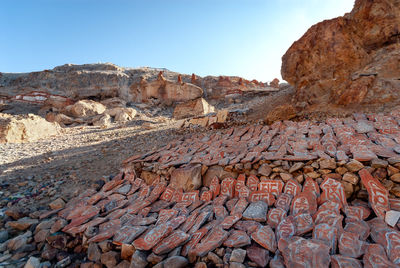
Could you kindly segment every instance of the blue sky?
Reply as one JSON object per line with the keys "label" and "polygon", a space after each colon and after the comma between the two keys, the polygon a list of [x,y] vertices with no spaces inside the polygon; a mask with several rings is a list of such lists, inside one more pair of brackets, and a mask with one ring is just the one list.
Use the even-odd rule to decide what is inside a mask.
{"label": "blue sky", "polygon": [[263,81],[269,81],[276,77],[280,78],[281,57],[294,41],[301,37],[310,26],[322,20],[342,15],[350,11],[353,5],[353,0],[168,0],[145,0],[141,1],[115,0],[40,0],[34,1],[0,0],[0,23],[3,27],[0,36],[0,72],[26,72],[47,69],[67,63],[80,64],[84,63],[111,62],[121,66],[132,67],[146,66],[167,68],[182,73],[204,75],[235,75]]}

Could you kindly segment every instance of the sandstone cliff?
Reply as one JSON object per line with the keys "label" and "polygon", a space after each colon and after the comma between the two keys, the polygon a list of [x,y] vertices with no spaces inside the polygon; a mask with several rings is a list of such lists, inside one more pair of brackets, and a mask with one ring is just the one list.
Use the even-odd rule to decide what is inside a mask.
{"label": "sandstone cliff", "polygon": [[281,71],[283,79],[296,87],[296,100],[312,103],[359,104],[385,103],[397,100],[400,96],[400,0],[356,0],[352,11],[341,17],[321,22],[313,26],[297,41],[291,46],[282,58],[282,66]]}

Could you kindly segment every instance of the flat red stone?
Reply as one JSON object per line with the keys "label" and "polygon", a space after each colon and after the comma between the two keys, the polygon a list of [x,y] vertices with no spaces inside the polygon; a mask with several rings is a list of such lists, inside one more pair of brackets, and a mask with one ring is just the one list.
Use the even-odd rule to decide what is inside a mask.
{"label": "flat red stone", "polygon": [[259,182],[259,180],[256,176],[252,175],[250,175],[247,179],[246,185],[249,189],[251,193],[252,192],[257,191]]}
{"label": "flat red stone", "polygon": [[310,214],[305,213],[303,214],[299,214],[294,216],[294,222],[296,231],[296,235],[300,236],[301,235],[305,234],[313,230],[314,224],[313,225],[313,220]]}
{"label": "flat red stone", "polygon": [[267,220],[268,225],[272,227],[272,228],[276,228],[279,224],[286,216],[286,211],[285,211],[281,208],[273,208],[269,210]]}
{"label": "flat red stone", "polygon": [[320,194],[320,188],[317,182],[311,178],[310,177],[306,177],[303,186],[303,192],[312,192],[317,198]]}
{"label": "flat red stone", "polygon": [[354,220],[348,221],[346,218],[346,225],[344,229],[346,232],[350,232],[354,234],[355,236],[361,240],[365,241],[369,236],[370,234],[370,228],[368,224],[365,221],[361,220]]}
{"label": "flat red stone", "polygon": [[193,253],[197,256],[204,257],[208,252],[212,251],[218,247],[222,245],[222,244],[226,239],[228,237],[229,233],[220,228],[216,227],[218,228],[214,228],[206,238],[194,248]]}
{"label": "flat red stone", "polygon": [[225,178],[221,183],[221,195],[225,195],[231,198],[234,196],[234,189],[236,182],[237,181],[231,178]]}
{"label": "flat red stone", "polygon": [[358,239],[359,238],[353,234],[355,233],[347,232],[342,232],[339,238],[338,246],[339,250],[339,253],[344,256],[355,258],[359,258],[360,257],[364,254],[364,250],[363,245],[364,247],[364,242]]}
{"label": "flat red stone", "polygon": [[286,247],[282,251],[282,253],[286,267],[329,267],[330,260],[329,249],[326,245],[321,242],[309,239],[307,240],[300,237],[292,237],[288,242]]}
{"label": "flat red stone", "polygon": [[192,212],[187,219],[180,229],[184,232],[188,232],[193,226],[198,215],[199,215],[199,211],[197,210],[193,212]]}
{"label": "flat red stone", "polygon": [[345,193],[343,185],[339,182],[331,178],[327,177],[321,184],[320,187],[323,191],[320,197],[321,202],[319,203],[322,203],[328,200],[337,200],[341,202],[343,206],[347,205],[347,202]]}
{"label": "flat red stone", "polygon": [[213,198],[216,198],[220,193],[220,186],[221,188],[218,177],[214,177],[211,181],[210,187],[209,187],[213,194]]}
{"label": "flat red stone", "polygon": [[312,215],[314,214],[317,208],[317,204],[315,196],[310,192],[302,192],[302,193],[296,196],[293,200],[291,206],[291,214],[294,215],[301,213],[308,213]]}
{"label": "flat red stone", "polygon": [[357,220],[364,220],[369,217],[370,213],[370,210],[367,208],[360,206],[347,206],[344,208],[346,216],[348,219]]}
{"label": "flat red stone", "polygon": [[221,226],[224,229],[228,229],[232,227],[235,223],[241,219],[242,215],[241,213],[236,213],[229,216],[228,216],[222,221]]}
{"label": "flat red stone", "polygon": [[113,238],[113,242],[121,244],[131,244],[133,241],[135,239],[144,232],[147,228],[148,227],[140,226],[123,226],[118,230],[116,232]]}
{"label": "flat red stone", "polygon": [[197,190],[195,191],[184,193],[183,193],[182,197],[182,201],[190,201],[195,202],[199,200],[199,191]]}
{"label": "flat red stone", "polygon": [[270,193],[263,190],[259,190],[251,193],[249,199],[250,202],[264,201],[265,202],[269,205],[267,206],[271,206],[274,204],[275,200],[274,195]]}
{"label": "flat red stone", "polygon": [[239,220],[234,226],[235,229],[240,230],[247,232],[247,234],[250,234],[258,230],[261,226],[262,225],[258,222],[254,221],[245,221]]}
{"label": "flat red stone", "polygon": [[177,216],[178,214],[178,210],[172,209],[162,209],[159,213],[158,219],[157,221],[157,225],[165,223],[171,219]]}
{"label": "flat red stone", "polygon": [[162,200],[170,202],[172,198],[175,192],[175,189],[171,187],[166,187],[166,188],[160,198]]}
{"label": "flat red stone", "polygon": [[377,244],[368,244],[370,245],[366,245],[366,251],[363,257],[363,263],[365,267],[390,268],[399,267],[395,265],[388,259],[388,258],[384,249],[381,245]]}
{"label": "flat red stone", "polygon": [[212,216],[212,212],[206,211],[204,211],[199,214],[199,215],[196,219],[196,220],[189,232],[189,234],[192,234],[199,230],[206,221]]}
{"label": "flat red stone", "polygon": [[166,254],[167,253],[171,251],[175,248],[180,246],[184,244],[190,239],[190,235],[184,232],[179,230],[175,230],[174,232],[164,239],[153,248],[153,252],[158,255]]}
{"label": "flat red stone", "polygon": [[382,219],[385,219],[385,214],[389,209],[388,190],[376,179],[365,169],[358,171],[361,178],[362,183],[368,191],[369,197],[369,201],[372,208],[377,216]]}
{"label": "flat red stone", "polygon": [[239,192],[240,192],[242,187],[245,186],[245,182],[246,178],[245,179],[245,174],[240,174],[237,179],[236,182],[235,187],[235,191],[234,196],[237,197],[239,196]]}
{"label": "flat red stone", "polygon": [[260,191],[264,191],[272,194],[276,196],[280,195],[282,192],[284,185],[283,181],[279,180],[266,180],[259,183],[259,189]]}
{"label": "flat red stone", "polygon": [[336,228],[329,225],[330,224],[323,223],[315,226],[313,232],[313,239],[318,239],[316,240],[322,241],[329,247],[331,255],[336,253],[336,248],[338,237],[338,233]]}
{"label": "flat red stone", "polygon": [[209,230],[206,228],[204,227],[193,233],[191,238],[190,241],[183,246],[181,253],[182,256],[186,257],[190,251],[192,251],[200,241],[208,232]]}
{"label": "flat red stone", "polygon": [[275,252],[277,248],[277,244],[275,234],[271,228],[271,227],[267,225],[261,227],[255,232],[252,233],[251,238],[257,243],[268,250],[272,252]]}
{"label": "flat red stone", "polygon": [[250,238],[245,231],[239,230],[233,230],[231,234],[223,244],[226,247],[243,247],[251,244],[251,242]]}
{"label": "flat red stone", "polygon": [[242,214],[244,212],[248,205],[246,198],[240,198],[237,202],[234,207],[231,211],[230,215],[239,214],[239,213]]}
{"label": "flat red stone", "polygon": [[141,237],[137,239],[133,242],[133,246],[137,249],[142,250],[149,250],[155,246],[157,244],[164,238],[169,235],[169,234],[186,220],[186,217],[182,216],[179,216],[166,223],[158,225],[148,232],[148,233]]}
{"label": "flat red stone", "polygon": [[279,223],[279,224],[276,229],[276,237],[278,242],[279,242],[281,238],[286,239],[287,239],[295,235],[296,233],[296,228],[295,221],[293,216],[289,216],[285,218]]}
{"label": "flat red stone", "polygon": [[289,194],[294,197],[298,195],[301,191],[302,190],[301,185],[296,181],[297,180],[291,179],[286,182],[283,192]]}
{"label": "flat red stone", "polygon": [[213,193],[210,189],[209,191],[204,191],[201,195],[200,200],[204,201],[205,202],[211,201],[213,198]]}
{"label": "flat red stone", "polygon": [[293,198],[294,197],[290,194],[286,193],[281,193],[277,198],[276,203],[275,201],[275,206],[276,208],[280,208],[287,212],[290,208],[291,206],[291,202]]}
{"label": "flat red stone", "polygon": [[331,258],[331,267],[334,268],[362,268],[361,262],[358,260],[353,258],[340,255],[332,255]]}

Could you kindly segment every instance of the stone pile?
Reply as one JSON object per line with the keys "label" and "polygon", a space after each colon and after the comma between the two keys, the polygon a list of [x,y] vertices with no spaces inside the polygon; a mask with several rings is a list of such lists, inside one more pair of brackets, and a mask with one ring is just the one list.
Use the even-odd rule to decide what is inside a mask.
{"label": "stone pile", "polygon": [[33,267],[54,265],[58,267],[153,267],[330,267],[396,267],[400,265],[400,186],[400,156],[397,152],[399,114],[395,111],[388,115],[372,115],[355,114],[352,118],[327,120],[319,123],[303,122],[279,122],[269,126],[251,126],[214,132],[209,137],[196,134],[176,141],[157,151],[127,159],[121,172],[112,179],[98,184],[95,189],[88,189],[68,202],[60,199],[50,204],[50,209],[28,215],[13,209],[6,210],[8,234],[1,234],[0,264],[23,258]]}

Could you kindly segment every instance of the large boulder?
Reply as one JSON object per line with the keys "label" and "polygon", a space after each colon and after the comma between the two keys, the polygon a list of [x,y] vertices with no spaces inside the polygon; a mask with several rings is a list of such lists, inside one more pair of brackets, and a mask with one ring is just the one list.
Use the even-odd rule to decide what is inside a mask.
{"label": "large boulder", "polygon": [[32,114],[13,116],[15,115],[4,114],[0,113],[0,143],[16,143],[36,141],[36,140],[49,137],[58,134],[60,128],[57,123],[52,123],[47,121],[43,118]]}
{"label": "large boulder", "polygon": [[316,103],[359,104],[385,103],[400,97],[400,63],[400,46],[399,42],[400,30],[400,0],[356,0],[353,10],[341,17],[321,22],[313,26],[297,41],[291,46],[282,58],[282,65],[281,72],[283,79],[296,87],[296,100]]}
{"label": "large boulder", "polygon": [[215,111],[215,108],[211,105],[204,99],[203,98],[200,98],[193,100],[183,103],[177,104],[175,108],[173,113],[173,117],[176,119],[180,119],[197,116],[202,116]]}
{"label": "large boulder", "polygon": [[80,118],[84,117],[93,116],[100,114],[101,114],[106,110],[106,106],[100,103],[90,100],[81,100],[72,105],[67,106],[65,109],[66,113],[76,118]]}

